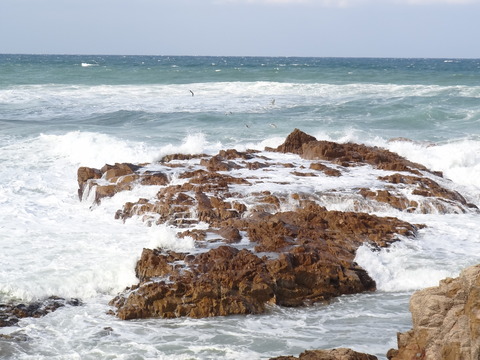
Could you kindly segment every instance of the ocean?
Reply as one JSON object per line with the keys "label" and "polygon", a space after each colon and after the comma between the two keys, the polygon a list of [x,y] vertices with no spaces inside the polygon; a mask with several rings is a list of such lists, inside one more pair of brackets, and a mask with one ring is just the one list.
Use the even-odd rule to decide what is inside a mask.
{"label": "ocean", "polygon": [[[377,282],[377,292],[338,297],[329,304],[297,308],[272,307],[266,314],[198,319],[183,318],[122,321],[109,314],[109,302],[118,292],[137,282],[134,268],[143,248],[161,247],[193,252],[194,243],[178,239],[169,226],[146,226],[140,219],[114,220],[114,214],[125,202],[154,196],[159,188],[140,186],[105,200],[98,206],[78,198],[77,170],[79,166],[99,167],[117,162],[150,163],[169,153],[216,153],[222,149],[259,149],[279,146],[296,127],[320,140],[358,143],[383,147],[444,174],[443,186],[461,193],[468,201],[480,207],[480,59],[419,59],[248,57],[116,56],[70,55],[4,55],[0,57],[0,303],[26,303],[51,296],[80,299],[82,306],[65,306],[41,318],[24,318],[15,326],[0,328],[0,344],[0,359],[265,359],[281,355],[296,355],[307,349],[347,347],[385,359],[387,350],[396,346],[396,334],[412,328],[408,302],[413,291],[435,285],[443,278],[457,276],[462,269],[480,262],[480,220],[478,212],[421,214],[376,208],[375,214],[427,225],[415,239],[403,241],[377,252],[364,245],[357,252],[356,260]],[[325,200],[325,208],[350,211],[352,204]],[[362,181],[366,184],[372,176],[365,174]]]}

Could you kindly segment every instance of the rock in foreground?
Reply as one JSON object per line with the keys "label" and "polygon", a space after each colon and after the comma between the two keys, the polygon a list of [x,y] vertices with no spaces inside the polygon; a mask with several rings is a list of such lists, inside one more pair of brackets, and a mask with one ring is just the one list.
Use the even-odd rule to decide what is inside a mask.
{"label": "rock in foreground", "polygon": [[414,293],[410,301],[410,310],[412,314],[413,328],[407,332],[398,334],[398,350],[394,349],[390,350],[387,356],[391,360],[408,360],[412,359],[429,360],[443,359],[448,360],[480,360],[480,264],[466,269],[456,279],[448,278],[441,281],[438,287],[428,288]]}
{"label": "rock in foreground", "polygon": [[112,304],[118,307],[118,316],[123,319],[150,317],[175,317],[179,316],[202,317],[235,314],[252,314],[264,312],[266,304],[274,304],[282,306],[296,306],[327,301],[335,296],[375,290],[375,282],[354,262],[355,250],[364,242],[384,246],[397,239],[398,234],[413,236],[415,232],[414,226],[394,218],[382,218],[367,214],[329,211],[315,204],[311,204],[302,209],[290,212],[281,212],[274,215],[269,214],[228,223],[235,225],[241,232],[245,232],[256,245],[252,250],[242,249],[225,245],[194,255],[145,249],[135,269],[141,282],[113,300]]}
{"label": "rock in foreground", "polygon": [[312,350],[306,351],[300,354],[299,357],[289,356],[282,356],[269,359],[271,360],[377,360],[377,357],[372,355],[356,352],[350,349],[342,348],[327,350]]}

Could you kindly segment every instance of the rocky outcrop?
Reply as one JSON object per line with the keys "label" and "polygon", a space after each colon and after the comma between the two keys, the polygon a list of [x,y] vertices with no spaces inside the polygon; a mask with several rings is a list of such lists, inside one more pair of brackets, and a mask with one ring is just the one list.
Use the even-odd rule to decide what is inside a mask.
{"label": "rocky outcrop", "polygon": [[480,264],[466,269],[456,279],[448,278],[441,281],[438,287],[428,288],[414,293],[410,301],[410,310],[412,314],[413,328],[407,332],[398,334],[398,349],[391,349],[387,355],[390,360],[408,360],[412,359],[429,360],[441,359],[446,360],[480,360]]}
{"label": "rocky outcrop", "polygon": [[[174,154],[163,158],[159,163],[137,165],[125,163],[104,166],[100,169],[82,167],[78,169],[79,195],[81,199],[92,195],[93,201],[98,204],[104,198],[114,196],[117,192],[130,190],[137,185],[161,186],[155,199],[140,199],[136,202],[128,202],[115,216],[124,220],[134,216],[141,216],[147,224],[169,223],[176,226],[187,227],[203,220],[211,224],[230,218],[238,218],[255,211],[277,212],[295,199],[298,207],[304,199],[318,201],[329,198],[341,198],[343,202],[352,202],[354,210],[367,209],[374,212],[382,204],[401,211],[425,213],[435,212],[446,213],[461,213],[476,208],[459,194],[440,185],[441,173],[431,172],[422,165],[413,163],[387,150],[355,144],[343,144],[321,141],[296,129],[278,149],[268,149],[277,152],[292,152],[312,161],[307,172],[302,164],[279,164],[257,151],[222,150],[216,156]],[[249,189],[258,184],[271,182],[273,186],[280,183],[270,179],[269,175],[278,171],[279,166],[291,169],[290,174],[300,178],[312,178],[311,183],[315,185],[315,178],[328,177],[340,177],[346,173],[352,174],[356,167],[371,166],[386,173],[378,177],[381,186],[374,189],[355,187],[346,190],[333,188],[313,194],[291,193],[289,197],[284,193],[272,194],[268,192],[256,193]],[[170,182],[172,178],[180,179],[173,186]],[[236,187],[237,191],[231,192],[231,186],[241,185]],[[225,201],[226,198],[235,198],[235,201]],[[250,172],[245,176],[245,169]]]}
{"label": "rocky outcrop", "polygon": [[144,249],[135,271],[141,282],[111,301],[118,309],[117,315],[123,319],[143,317],[173,317],[180,316],[201,317],[234,314],[253,314],[263,312],[268,304],[284,306],[296,306],[327,301],[335,296],[375,290],[375,282],[354,262],[355,250],[365,242],[378,246],[385,246],[398,239],[398,235],[413,236],[416,230],[414,226],[394,218],[382,218],[367,214],[329,211],[312,203],[296,211],[259,215],[253,218],[233,221],[229,230],[237,229],[248,234],[249,240],[255,244],[251,250],[237,248],[224,245],[199,254],[186,254]]}
{"label": "rocky outcrop", "polygon": [[168,182],[166,175],[160,172],[146,171],[140,171],[143,166],[127,163],[117,163],[113,165],[107,164],[100,169],[96,169],[85,167],[80,167],[77,172],[77,177],[79,186],[78,195],[81,200],[85,193],[89,193],[93,188],[95,192],[95,202],[99,203],[102,198],[111,197],[120,191],[131,190],[135,184],[152,185],[166,185]]}
{"label": "rocky outcrop", "polygon": [[271,360],[375,360],[378,358],[372,355],[356,352],[350,349],[342,348],[327,350],[309,350],[302,353],[298,357],[290,356],[282,356],[269,359]]}
{"label": "rocky outcrop", "polygon": [[21,318],[32,317],[36,318],[44,316],[58,309],[67,305],[74,306],[78,306],[82,303],[77,299],[72,299],[68,300],[54,296],[53,296],[41,301],[37,301],[27,304],[0,304],[0,327],[13,326],[17,324]]}
{"label": "rocky outcrop", "polygon": [[[198,317],[234,314],[251,314],[263,312],[271,304],[283,306],[300,306],[317,302],[325,302],[335,296],[375,290],[375,282],[354,261],[356,249],[366,243],[374,247],[384,247],[405,237],[413,237],[420,225],[413,225],[392,217],[378,217],[359,211],[379,209],[386,206],[400,211],[421,212],[463,212],[475,210],[461,195],[440,185],[444,180],[440,175],[386,150],[355,144],[340,144],[318,140],[296,129],[280,147],[262,152],[252,151],[223,150],[215,155],[170,155],[153,164],[115,164],[96,169],[82,167],[78,171],[79,194],[81,199],[90,199],[98,204],[106,197],[141,186],[157,186],[157,195],[127,203],[115,213],[115,218],[124,221],[136,216],[150,226],[166,224],[176,229],[178,238],[191,237],[196,246],[190,254],[154,249],[145,249],[135,269],[140,282],[125,290],[111,302],[121,319],[185,316]],[[367,188],[353,184],[348,187],[337,187],[337,178],[361,179],[366,172],[361,167],[368,167],[376,188]],[[328,200],[351,204],[351,211],[332,211],[323,206]],[[288,152],[299,155],[282,156],[279,152]],[[299,191],[298,183],[308,190]]]}
{"label": "rocky outcrop", "polygon": [[[353,166],[360,164],[369,164],[383,170],[402,171],[411,172],[420,176],[420,171],[429,171],[424,165],[411,162],[400,156],[387,150],[376,147],[372,147],[360,144],[349,143],[343,144],[327,141],[318,141],[315,137],[308,135],[297,129],[295,129],[287,138],[285,142],[274,150],[275,151],[284,153],[289,152],[300,155],[302,158],[310,160],[326,160],[346,167]],[[439,172],[435,175],[441,175]]]}

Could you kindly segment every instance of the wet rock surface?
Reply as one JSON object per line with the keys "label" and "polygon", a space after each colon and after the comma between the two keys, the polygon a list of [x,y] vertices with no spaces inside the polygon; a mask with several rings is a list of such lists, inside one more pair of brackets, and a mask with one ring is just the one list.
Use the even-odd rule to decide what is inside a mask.
{"label": "wet rock surface", "polygon": [[250,241],[256,244],[252,249],[241,249],[231,246],[223,245],[198,254],[188,254],[157,250],[144,249],[135,269],[140,283],[111,301],[118,309],[117,315],[123,319],[147,317],[174,317],[181,316],[200,317],[235,314],[253,314],[263,312],[268,304],[284,306],[298,306],[327,301],[335,296],[375,290],[375,283],[362,268],[354,262],[355,251],[364,241],[379,247],[398,240],[398,235],[413,236],[416,230],[414,226],[394,218],[382,218],[366,214],[329,211],[315,204],[310,204],[296,211],[267,214],[253,218],[230,221],[231,228],[247,233]]}
{"label": "wet rock surface", "polygon": [[[458,213],[477,210],[459,194],[441,185],[449,182],[436,173],[386,150],[355,144],[340,144],[321,141],[296,129],[279,148],[256,151],[221,150],[217,155],[169,155],[156,163],[139,165],[127,164],[106,165],[101,169],[82,168],[78,170],[79,194],[82,200],[89,199],[98,204],[105,198],[140,185],[159,187],[156,196],[127,203],[115,213],[115,218],[124,221],[134,217],[140,219],[150,226],[165,224],[175,229],[179,240],[189,236],[196,245],[189,254],[161,249],[144,249],[135,269],[140,282],[127,289],[111,301],[121,319],[155,317],[169,318],[181,316],[202,317],[235,314],[252,314],[264,312],[269,305],[298,306],[327,301],[335,296],[375,290],[375,281],[354,261],[356,249],[364,243],[375,247],[384,247],[405,237],[414,237],[421,225],[410,224],[393,217],[377,217],[366,212],[387,208],[397,211],[426,213],[430,211]],[[349,204],[349,211],[328,210],[323,204]],[[359,181],[355,185],[343,186],[342,177]],[[365,183],[376,186],[366,188]]]}
{"label": "wet rock surface", "polygon": [[350,349],[342,348],[327,350],[309,350],[302,353],[298,357],[290,356],[282,356],[269,359],[271,360],[376,360],[378,357],[371,355],[357,352]]}
{"label": "wet rock surface", "polygon": [[429,171],[426,167],[420,164],[411,162],[400,156],[387,150],[376,147],[372,147],[360,144],[348,143],[342,144],[329,141],[319,141],[315,138],[302,132],[296,128],[286,139],[285,143],[271,150],[284,153],[290,152],[300,155],[302,158],[310,160],[325,160],[348,167],[360,164],[368,164],[383,170],[400,171],[405,171],[420,175],[420,171]]}
{"label": "wet rock surface", "polygon": [[15,326],[21,318],[32,317],[36,318],[44,316],[58,309],[67,305],[73,306],[77,306],[81,305],[81,301],[77,299],[70,299],[68,300],[53,296],[43,300],[41,300],[25,304],[24,303],[18,304],[0,304],[0,327]]}

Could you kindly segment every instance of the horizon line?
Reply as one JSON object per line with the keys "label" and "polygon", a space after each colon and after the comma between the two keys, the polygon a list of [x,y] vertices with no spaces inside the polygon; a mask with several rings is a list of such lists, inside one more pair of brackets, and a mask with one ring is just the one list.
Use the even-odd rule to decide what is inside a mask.
{"label": "horizon line", "polygon": [[330,56],[294,55],[193,55],[153,54],[119,54],[85,53],[38,53],[16,52],[8,53],[10,52],[0,52],[0,55],[21,55],[44,56],[115,56],[126,57],[130,56],[135,57],[135,56],[160,57],[210,57],[223,58],[227,57],[236,58],[322,58],[329,59],[327,58],[354,59],[433,59],[473,60],[480,60],[480,57],[445,57],[435,56],[431,57],[425,56],[350,56]]}

